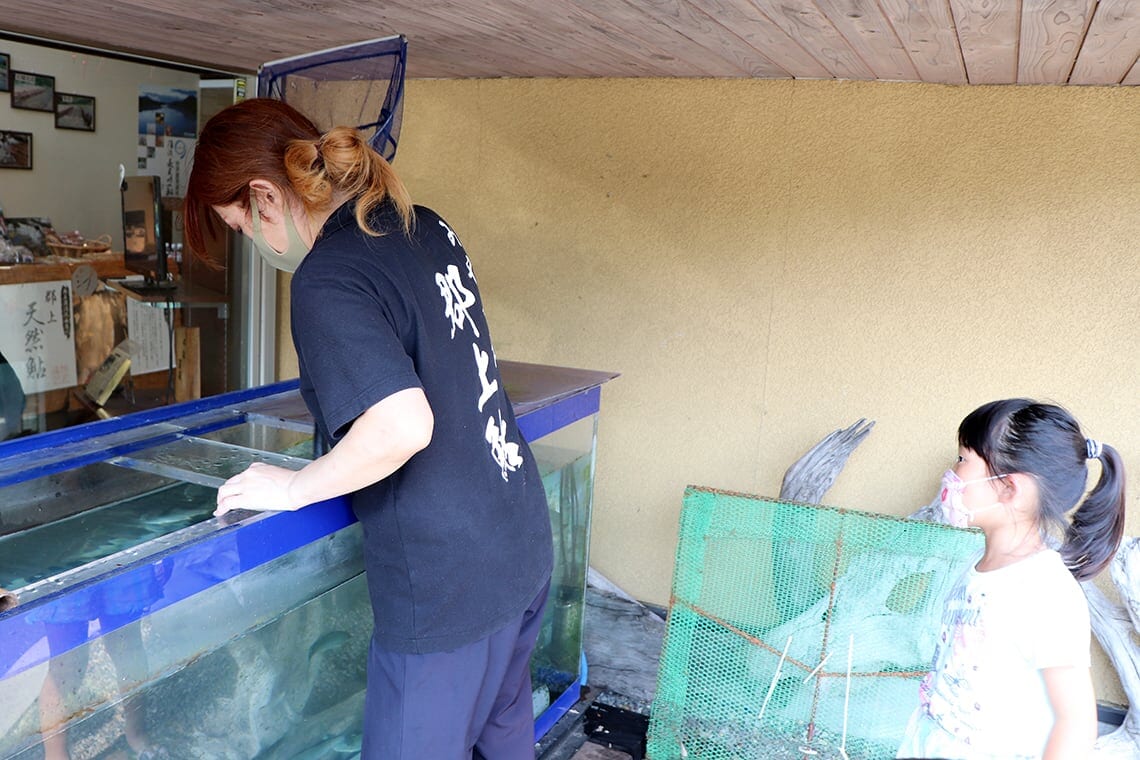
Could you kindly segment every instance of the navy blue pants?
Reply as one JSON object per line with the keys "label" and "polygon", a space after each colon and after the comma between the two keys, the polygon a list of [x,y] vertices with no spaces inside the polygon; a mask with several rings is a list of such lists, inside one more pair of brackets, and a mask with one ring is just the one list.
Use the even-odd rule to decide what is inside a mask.
{"label": "navy blue pants", "polygon": [[361,760],[534,760],[534,716],[529,661],[536,642],[549,589],[547,583],[525,612],[496,633],[453,651],[427,654],[406,654],[383,651],[373,639],[370,647]]}

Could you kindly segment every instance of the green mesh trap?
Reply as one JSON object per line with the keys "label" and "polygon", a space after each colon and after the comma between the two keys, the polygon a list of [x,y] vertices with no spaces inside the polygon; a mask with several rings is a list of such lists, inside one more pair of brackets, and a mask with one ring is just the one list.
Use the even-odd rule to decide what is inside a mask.
{"label": "green mesh trap", "polygon": [[984,543],[980,533],[878,514],[776,501],[754,496],[689,487],[684,497],[670,606],[648,736],[647,757],[653,760],[684,758],[707,760],[893,758],[918,697],[918,685],[933,657],[944,596],[962,570],[964,561]]}

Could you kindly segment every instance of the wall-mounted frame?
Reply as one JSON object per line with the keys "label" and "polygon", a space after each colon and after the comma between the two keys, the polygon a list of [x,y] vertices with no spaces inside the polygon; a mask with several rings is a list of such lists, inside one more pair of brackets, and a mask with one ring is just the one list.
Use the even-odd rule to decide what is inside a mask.
{"label": "wall-mounted frame", "polygon": [[12,70],[10,74],[10,92],[12,108],[50,112],[54,112],[55,77],[51,76]]}
{"label": "wall-mounted frame", "polygon": [[29,170],[33,169],[33,133],[4,130],[0,130],[0,168],[22,169]]}
{"label": "wall-mounted frame", "polygon": [[69,129],[94,132],[96,128],[95,111],[95,98],[91,96],[57,92],[54,97],[55,127],[61,129]]}
{"label": "wall-mounted frame", "polygon": [[0,53],[0,92],[7,92],[10,88],[10,56],[5,53]]}

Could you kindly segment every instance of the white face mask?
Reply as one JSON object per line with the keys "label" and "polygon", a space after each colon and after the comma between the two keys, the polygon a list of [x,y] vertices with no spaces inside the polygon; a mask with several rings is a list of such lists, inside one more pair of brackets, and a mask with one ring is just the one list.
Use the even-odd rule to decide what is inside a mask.
{"label": "white face mask", "polygon": [[963,505],[963,496],[965,488],[968,484],[997,479],[1004,476],[999,475],[964,481],[951,469],[946,471],[942,479],[942,487],[940,498],[942,513],[946,523],[959,528],[968,528],[972,517],[981,512],[1000,506],[1000,502],[970,510],[966,510]]}
{"label": "white face mask", "polygon": [[252,191],[250,197],[250,205],[252,217],[252,243],[255,250],[272,266],[286,272],[294,272],[311,249],[300,236],[296,227],[291,213],[286,208],[284,215],[287,239],[287,248],[281,252],[276,251],[266,240],[262,231],[261,222],[258,205]]}

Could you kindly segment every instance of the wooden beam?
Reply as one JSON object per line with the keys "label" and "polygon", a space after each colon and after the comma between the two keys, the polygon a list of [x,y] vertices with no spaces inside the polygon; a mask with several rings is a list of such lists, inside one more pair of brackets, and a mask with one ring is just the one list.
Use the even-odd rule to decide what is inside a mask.
{"label": "wooden beam", "polygon": [[949,0],[969,83],[974,84],[1011,84],[1017,81],[1020,16],[1020,0]]}
{"label": "wooden beam", "polygon": [[1083,40],[1096,0],[1023,0],[1020,34],[1017,82],[1023,84],[1063,84],[1067,82]]}

